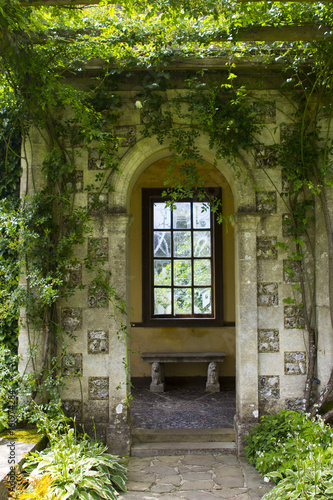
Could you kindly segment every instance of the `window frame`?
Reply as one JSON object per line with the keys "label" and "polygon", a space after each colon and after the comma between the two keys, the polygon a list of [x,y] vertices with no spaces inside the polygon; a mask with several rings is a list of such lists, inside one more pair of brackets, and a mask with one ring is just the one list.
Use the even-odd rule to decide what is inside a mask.
{"label": "window frame", "polygon": [[[165,188],[142,188],[142,316],[143,326],[150,327],[192,327],[223,326],[223,280],[222,274],[223,264],[222,241],[222,224],[217,223],[217,215],[211,211],[211,218],[212,250],[211,262],[213,267],[212,274],[212,307],[213,311],[212,316],[197,315],[193,316],[154,316],[153,306],[154,288],[154,276],[153,265],[154,261],[153,248],[154,235],[153,220],[153,211],[152,207],[155,202],[164,202],[169,198],[161,196]],[[221,200],[221,188],[217,187],[205,188],[207,195],[217,197]],[[203,201],[196,196],[192,198],[184,198],[178,202],[190,202]]]}

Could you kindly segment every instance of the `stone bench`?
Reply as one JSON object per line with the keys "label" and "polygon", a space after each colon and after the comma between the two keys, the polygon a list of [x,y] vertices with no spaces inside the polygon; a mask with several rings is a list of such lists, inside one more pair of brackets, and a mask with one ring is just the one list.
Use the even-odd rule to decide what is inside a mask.
{"label": "stone bench", "polygon": [[206,389],[209,392],[219,392],[220,390],[218,367],[218,363],[222,363],[226,355],[224,352],[181,352],[160,353],[154,352],[146,352],[141,354],[142,361],[152,363],[151,371],[152,381],[150,385],[150,391],[155,392],[164,392],[165,388],[164,373],[164,363],[203,362],[208,363]]}

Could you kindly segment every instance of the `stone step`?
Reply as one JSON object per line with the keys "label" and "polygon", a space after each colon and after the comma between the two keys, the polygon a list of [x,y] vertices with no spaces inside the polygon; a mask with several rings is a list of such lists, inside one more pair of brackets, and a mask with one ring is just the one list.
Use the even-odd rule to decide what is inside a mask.
{"label": "stone step", "polygon": [[235,442],[228,442],[225,441],[221,442],[172,442],[150,443],[140,443],[132,445],[131,452],[131,456],[136,457],[167,456],[183,455],[190,454],[194,455],[209,454],[219,454],[223,455],[232,454],[236,455],[237,453]]}
{"label": "stone step", "polygon": [[148,429],[134,428],[132,432],[132,444],[147,443],[170,443],[174,442],[178,443],[193,442],[235,442],[235,433],[233,429],[229,428],[196,429]]}

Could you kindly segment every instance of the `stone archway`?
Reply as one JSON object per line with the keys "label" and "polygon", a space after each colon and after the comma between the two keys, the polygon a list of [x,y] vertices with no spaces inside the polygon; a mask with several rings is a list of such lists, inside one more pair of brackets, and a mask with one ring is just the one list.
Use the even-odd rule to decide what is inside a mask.
{"label": "stone archway", "polygon": [[[257,261],[256,257],[257,227],[259,220],[259,215],[255,211],[255,195],[250,182],[246,182],[246,168],[240,160],[237,174],[227,162],[220,160],[216,166],[229,183],[233,195],[235,207],[234,221],[235,237],[235,272],[236,290],[235,294],[236,310],[236,408],[235,425],[239,452],[242,448],[242,437],[247,431],[249,426],[256,422],[259,416],[258,397],[258,362],[257,333],[258,329],[257,300]],[[160,145],[156,139],[144,139],[136,144],[124,157],[120,167],[122,172],[113,181],[115,189],[111,201],[114,211],[122,213],[129,213],[131,193],[138,178],[147,167],[158,160],[170,156],[170,151],[167,144]],[[209,148],[208,137],[202,136],[198,140],[197,145],[204,159],[213,165],[215,154],[214,150]],[[129,307],[129,294],[126,300]]]}

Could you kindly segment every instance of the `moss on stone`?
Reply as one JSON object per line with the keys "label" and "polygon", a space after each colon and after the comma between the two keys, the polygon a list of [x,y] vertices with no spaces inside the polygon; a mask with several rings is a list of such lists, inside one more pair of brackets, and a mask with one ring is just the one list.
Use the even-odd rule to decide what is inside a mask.
{"label": "moss on stone", "polygon": [[0,433],[0,438],[6,439],[14,441],[22,442],[26,443],[30,442],[35,443],[39,442],[43,437],[40,433],[38,433],[36,429],[15,429],[11,430],[7,429]]}

